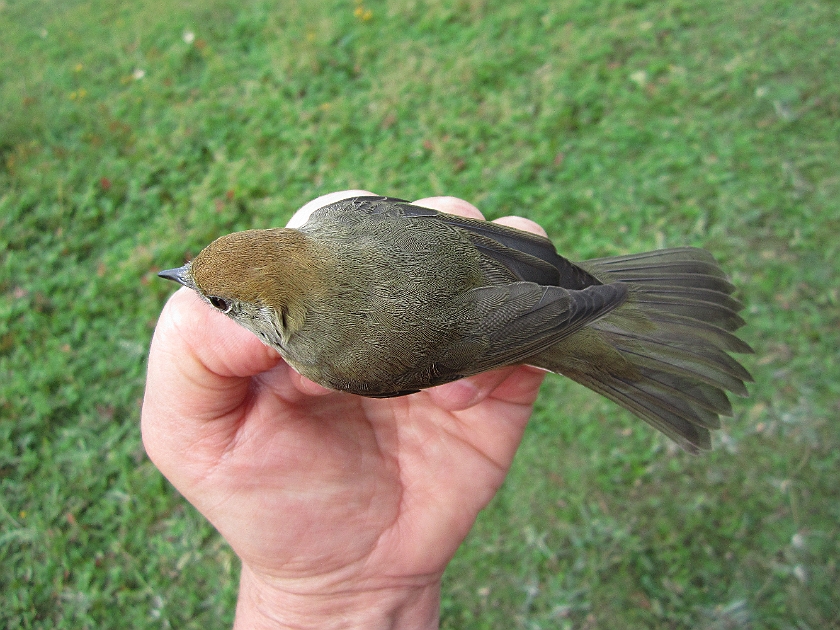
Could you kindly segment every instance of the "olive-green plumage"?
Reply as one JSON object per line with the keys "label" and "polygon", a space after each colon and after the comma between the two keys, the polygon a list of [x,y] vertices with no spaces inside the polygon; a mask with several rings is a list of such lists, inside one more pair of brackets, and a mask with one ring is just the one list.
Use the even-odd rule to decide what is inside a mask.
{"label": "olive-green plumage", "polygon": [[731,285],[711,255],[702,249],[679,248],[572,263],[557,254],[550,240],[504,226],[445,214],[388,197],[357,197],[330,204],[314,212],[303,227],[240,232],[217,238],[184,267],[160,273],[197,291],[208,302],[260,337],[301,374],[329,388],[372,397],[399,396],[506,365],[529,364],[560,373],[607,397],[650,423],[689,451],[710,448],[710,429],[720,428],[719,416],[732,413],[726,390],[745,396],[750,374],[728,354],[752,350],[732,333],[743,324]]}

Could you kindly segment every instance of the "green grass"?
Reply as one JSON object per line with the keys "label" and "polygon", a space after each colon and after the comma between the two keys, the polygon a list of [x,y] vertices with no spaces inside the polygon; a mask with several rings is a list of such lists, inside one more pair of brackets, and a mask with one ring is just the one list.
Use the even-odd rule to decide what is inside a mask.
{"label": "green grass", "polygon": [[714,0],[506,2],[500,0],[267,2],[141,0],[137,2],[7,0],[0,2],[0,383],[0,625],[11,628],[223,628],[232,620],[238,569],[236,559],[208,524],[170,488],[142,453],[138,425],[147,347],[157,314],[172,288],[153,274],[194,254],[211,239],[231,230],[283,224],[295,207],[324,192],[356,186],[406,198],[448,193],[472,200],[491,218],[516,212],[543,223],[563,254],[577,259],[682,244],[709,247],[730,271],[747,306],[745,336],[758,352],[747,361],[757,381],[708,456],[684,456],[627,413],[559,377],[549,378],[507,484],[483,514],[445,576],[442,628],[524,628],[811,629],[840,627],[840,360],[840,9],[835,1]]}

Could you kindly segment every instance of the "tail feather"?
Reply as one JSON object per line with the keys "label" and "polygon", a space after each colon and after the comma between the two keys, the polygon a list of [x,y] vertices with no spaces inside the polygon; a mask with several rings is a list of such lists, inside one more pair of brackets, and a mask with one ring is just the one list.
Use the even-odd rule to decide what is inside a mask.
{"label": "tail feather", "polygon": [[634,365],[642,366],[654,371],[660,371],[685,377],[744,396],[748,395],[743,380],[713,366],[688,356],[683,349],[663,347],[657,348],[637,348],[631,343],[624,343],[612,346],[617,350]]}
{"label": "tail feather", "polygon": [[657,404],[666,409],[671,413],[689,420],[694,424],[707,429],[716,429],[720,428],[719,414],[710,411],[703,406],[694,404],[683,392],[675,391],[663,386],[652,377],[648,377],[634,383],[635,387],[645,399]]}
{"label": "tail feather", "polygon": [[664,340],[669,339],[686,343],[711,344],[729,352],[744,354],[749,354],[754,351],[748,344],[729,331],[712,324],[688,317],[665,313],[650,312],[646,314],[649,320],[659,325],[660,339]]}
{"label": "tail feather", "polygon": [[619,273],[638,269],[648,270],[669,264],[686,265],[707,263],[708,267],[712,273],[725,278],[726,274],[720,269],[713,255],[706,250],[692,247],[667,248],[639,253],[591,259],[577,265],[585,269],[596,267],[603,272],[607,272],[612,269]]}
{"label": "tail feather", "polygon": [[657,310],[684,316],[713,324],[730,331],[738,329],[745,324],[744,320],[733,310],[725,304],[707,301],[702,299],[680,298],[661,293],[643,292],[635,292],[634,303],[645,310]]}
{"label": "tail feather", "polygon": [[663,400],[643,394],[633,382],[600,378],[581,372],[562,372],[567,376],[629,410],[649,423],[689,452],[696,453],[700,450],[711,450],[710,430],[696,423],[695,418],[686,418],[683,413],[674,414]]}
{"label": "tail feather", "polygon": [[682,316],[664,313],[649,313],[647,319],[650,329],[639,329],[636,323],[622,318],[624,313],[619,312],[608,320],[602,319],[597,322],[594,327],[605,332],[645,341],[690,346],[707,347],[711,346],[727,352],[742,353],[752,353],[752,348],[732,333],[717,326]]}
{"label": "tail feather", "polygon": [[734,288],[709,252],[693,248],[679,248],[585,261],[579,266],[604,283],[622,282],[629,290],[625,304],[539,356],[535,364],[561,373],[605,396],[639,416],[691,452],[711,448],[710,430],[720,428],[720,415],[731,415],[732,408],[726,392],[747,396],[746,382],[753,380],[748,371],[728,353],[752,353],[751,347],[733,333],[746,322],[737,314],[744,306],[731,296]]}
{"label": "tail feather", "polygon": [[684,302],[687,300],[704,302],[728,310],[727,317],[743,308],[742,302],[725,293],[700,287],[658,286],[654,287],[642,286],[634,290],[642,298],[647,297],[651,299],[661,298],[670,301]]}
{"label": "tail feather", "polygon": [[[631,353],[655,357],[679,369],[695,370],[698,374],[709,373],[708,378],[715,379],[715,374],[720,373],[738,381],[750,381],[750,375],[743,366],[724,351],[712,345],[686,344],[679,342],[670,342],[657,339],[641,339],[631,331],[626,334],[613,334],[613,347]],[[594,329],[599,330],[596,325]]]}
{"label": "tail feather", "polygon": [[710,290],[729,295],[736,288],[725,278],[717,276],[699,273],[673,273],[666,271],[661,273],[647,273],[643,275],[634,274],[623,277],[620,281],[636,283],[641,288],[652,286],[663,290],[667,288],[693,288]]}
{"label": "tail feather", "polygon": [[[728,398],[722,390],[713,386],[687,378],[658,371],[643,370],[644,376],[655,383],[661,388],[675,395],[682,395],[689,399],[692,403],[718,416],[732,416],[732,407]],[[717,417],[704,426],[708,428],[720,428],[720,421]]]}

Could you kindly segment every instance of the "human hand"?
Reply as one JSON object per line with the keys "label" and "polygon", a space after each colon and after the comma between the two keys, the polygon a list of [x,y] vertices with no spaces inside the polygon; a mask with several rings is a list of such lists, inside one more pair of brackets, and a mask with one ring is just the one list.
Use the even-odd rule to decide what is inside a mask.
{"label": "human hand", "polygon": [[[476,518],[502,484],[524,431],[544,373],[532,367],[507,367],[399,398],[369,399],[328,390],[300,376],[252,334],[202,302],[192,290],[179,289],[164,307],[152,342],[142,417],[143,440],[150,458],[179,491],[217,528],[243,562],[235,628],[311,627],[437,628],[440,582],[444,570]],[[476,207],[456,198],[435,196],[414,203],[463,216],[482,218]],[[347,190],[313,200],[296,214],[289,226],[300,225],[311,210],[341,198],[371,193]],[[516,216],[498,222],[541,234],[539,226]]]}

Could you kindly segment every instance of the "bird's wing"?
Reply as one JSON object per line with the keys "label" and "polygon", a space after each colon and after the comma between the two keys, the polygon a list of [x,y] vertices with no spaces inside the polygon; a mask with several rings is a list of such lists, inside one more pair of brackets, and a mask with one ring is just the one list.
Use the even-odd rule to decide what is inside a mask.
{"label": "bird's wing", "polygon": [[486,221],[462,217],[415,205],[397,198],[365,196],[340,201],[320,209],[311,217],[317,221],[328,216],[330,221],[353,222],[360,215],[387,218],[437,221],[458,231],[472,242],[481,255],[503,266],[515,280],[576,290],[602,284],[594,276],[556,253],[553,243],[547,238],[517,229]]}
{"label": "bird's wing", "polygon": [[464,312],[475,313],[475,320],[468,323],[469,328],[460,344],[455,344],[443,362],[449,368],[457,371],[468,367],[470,374],[520,362],[530,358],[603,316],[623,303],[627,295],[627,287],[621,283],[592,286],[582,290],[568,290],[560,287],[543,286],[530,282],[516,282],[505,285],[480,287],[465,293]]}
{"label": "bird's wing", "polygon": [[552,242],[545,237],[491,222],[463,217],[408,204],[399,204],[405,217],[429,217],[456,228],[471,240],[480,253],[491,258],[505,266],[519,280],[577,290],[602,283],[595,277],[558,254]]}

